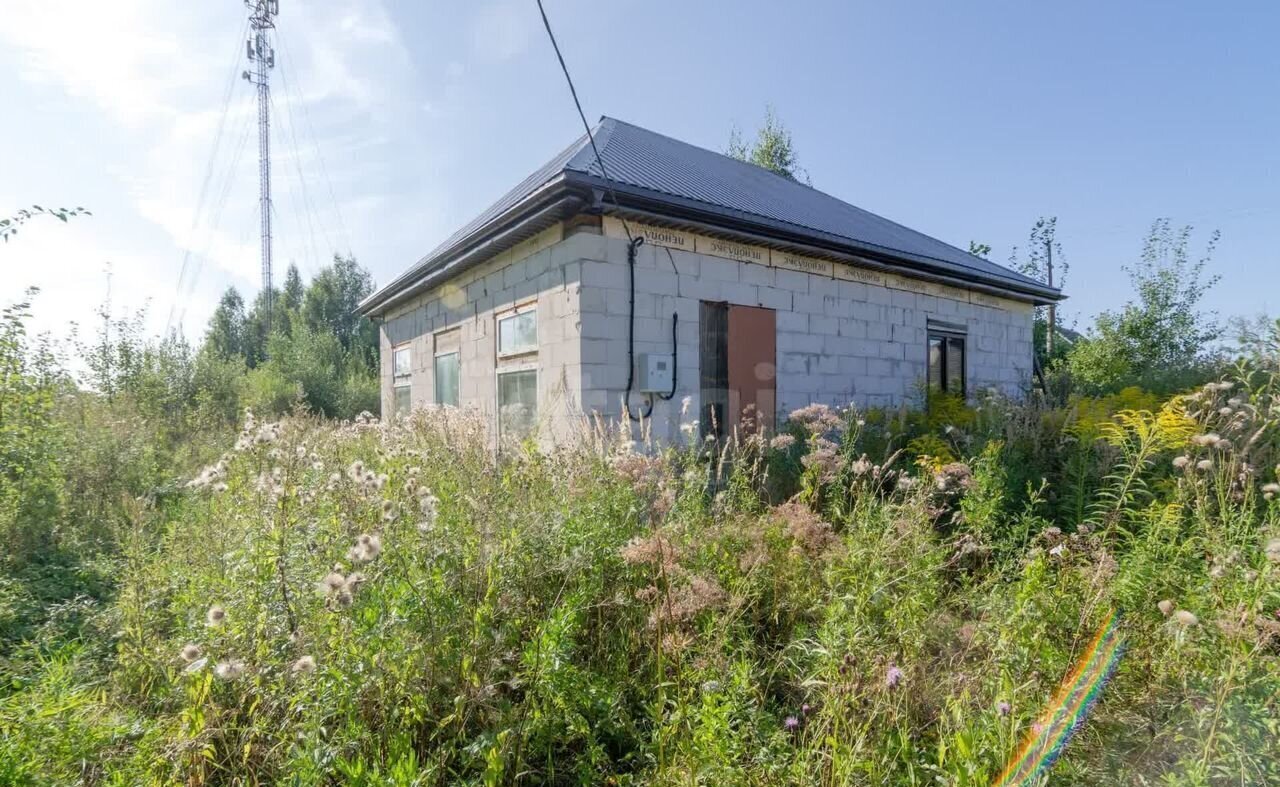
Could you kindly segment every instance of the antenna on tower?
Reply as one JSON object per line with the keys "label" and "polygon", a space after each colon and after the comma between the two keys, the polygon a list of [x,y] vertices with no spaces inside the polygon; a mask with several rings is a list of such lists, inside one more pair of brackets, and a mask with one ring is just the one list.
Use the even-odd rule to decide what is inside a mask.
{"label": "antenna on tower", "polygon": [[257,87],[259,132],[261,239],[261,273],[267,331],[270,332],[272,312],[272,264],[270,130],[270,72],[275,64],[275,54],[270,42],[270,32],[275,29],[275,18],[279,11],[279,0],[244,0],[250,12],[249,20],[251,33],[246,45],[246,54],[254,69],[243,71],[243,78]]}

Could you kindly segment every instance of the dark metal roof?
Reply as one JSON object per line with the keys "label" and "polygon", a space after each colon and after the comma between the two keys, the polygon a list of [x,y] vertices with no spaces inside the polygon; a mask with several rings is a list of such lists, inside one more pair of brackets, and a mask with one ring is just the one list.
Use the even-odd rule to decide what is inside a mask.
{"label": "dark metal roof", "polygon": [[854,206],[811,187],[757,166],[605,116],[592,132],[609,177],[606,181],[585,134],[418,262],[413,268],[371,296],[360,307],[367,313],[379,312],[403,291],[439,277],[452,259],[483,239],[498,224],[518,219],[522,207],[555,191],[614,192],[601,207],[609,212],[614,194],[621,208],[642,207],[657,213],[670,212],[675,219],[687,215],[715,224],[718,219],[756,234],[803,242],[839,253],[867,254],[905,263],[903,267],[979,283],[1042,301],[1062,298],[1060,291],[924,234]]}

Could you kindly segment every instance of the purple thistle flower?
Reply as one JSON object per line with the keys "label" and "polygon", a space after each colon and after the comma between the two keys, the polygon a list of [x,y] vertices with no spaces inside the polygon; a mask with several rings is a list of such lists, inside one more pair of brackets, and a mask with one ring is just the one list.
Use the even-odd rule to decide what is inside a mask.
{"label": "purple thistle flower", "polygon": [[787,716],[784,721],[784,728],[789,732],[794,732],[800,726],[800,722],[798,718],[794,716]]}
{"label": "purple thistle flower", "polygon": [[1011,711],[1011,706],[1009,702],[1002,700],[997,705],[997,711],[1001,717],[1008,716]]}
{"label": "purple thistle flower", "polygon": [[898,687],[903,677],[902,671],[895,665],[890,665],[886,673],[886,686],[891,689]]}
{"label": "purple thistle flower", "polygon": [[810,704],[804,703],[801,708],[801,715],[806,716],[812,711]]}

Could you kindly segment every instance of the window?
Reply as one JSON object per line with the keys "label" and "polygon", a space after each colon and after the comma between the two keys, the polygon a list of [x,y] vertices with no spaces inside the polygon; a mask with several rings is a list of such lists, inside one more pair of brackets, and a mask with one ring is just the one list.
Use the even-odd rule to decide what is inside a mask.
{"label": "window", "polygon": [[457,406],[459,402],[460,362],[460,330],[456,329],[435,335],[434,377],[434,400],[436,404]]}
{"label": "window", "polygon": [[537,351],[537,316],[535,304],[528,304],[497,318],[497,355],[503,357]]}
{"label": "window", "polygon": [[939,329],[931,326],[928,333],[928,381],[930,389],[959,397],[965,397],[965,337],[963,333]]}
{"label": "window", "polygon": [[520,371],[499,372],[497,379],[498,384],[499,438],[521,439],[532,434],[537,422],[537,373],[535,369],[525,369]]}
{"label": "window", "polygon": [[442,405],[458,406],[459,398],[460,353],[455,351],[449,353],[437,355],[434,360],[435,390],[435,403]]}
{"label": "window", "polygon": [[411,408],[411,378],[412,370],[410,346],[404,345],[393,350],[393,391],[394,415],[407,415]]}

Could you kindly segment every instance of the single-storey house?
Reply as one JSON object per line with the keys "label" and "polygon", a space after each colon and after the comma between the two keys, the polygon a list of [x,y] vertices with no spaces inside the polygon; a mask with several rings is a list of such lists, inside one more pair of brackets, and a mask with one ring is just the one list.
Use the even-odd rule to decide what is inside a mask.
{"label": "single-storey house", "polygon": [[606,116],[592,132],[599,159],[585,134],[405,272],[362,302],[361,311],[380,323],[383,414],[403,413],[422,404],[472,407],[490,419],[495,439],[538,433],[543,443],[573,436],[593,413],[609,419],[645,416],[659,438],[677,438],[681,424],[697,420],[703,433],[737,426],[745,410],[766,427],[793,409],[816,402],[834,405],[892,406],[916,399],[926,386],[965,396],[990,389],[1018,397],[1031,385],[1033,308],[1062,298],[1058,290],[765,169]]}

